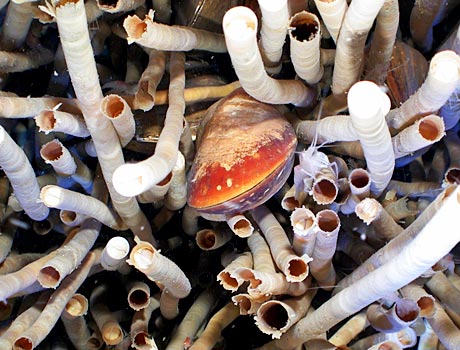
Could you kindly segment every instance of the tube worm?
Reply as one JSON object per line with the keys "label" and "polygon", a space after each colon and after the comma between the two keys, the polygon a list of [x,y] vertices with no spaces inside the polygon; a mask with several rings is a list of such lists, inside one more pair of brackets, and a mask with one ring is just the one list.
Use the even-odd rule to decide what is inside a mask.
{"label": "tube worm", "polygon": [[351,117],[351,122],[359,137],[365,156],[368,169],[371,175],[371,192],[376,196],[380,195],[386,187],[390,181],[393,173],[395,162],[390,133],[386,124],[384,116],[389,111],[390,105],[389,99],[380,89],[376,84],[366,81],[362,81],[353,85],[348,94],[348,105]]}
{"label": "tube worm", "polygon": [[375,249],[358,237],[350,232],[344,231],[339,235],[337,243],[337,250],[344,252],[348,256],[358,265],[362,263],[375,253]]}
{"label": "tube worm", "polygon": [[456,288],[451,283],[443,272],[436,272],[425,284],[429,289],[433,295],[439,299],[442,304],[448,307],[457,313],[460,313],[460,305],[458,305],[458,299],[460,296],[460,291]]}
{"label": "tube worm", "polygon": [[392,138],[393,149],[395,153],[395,158],[400,158],[439,141],[445,134],[444,130],[445,130],[443,119],[440,117],[434,114],[423,117],[410,126],[404,129]]}
{"label": "tube worm", "polygon": [[315,244],[316,237],[317,233],[316,229],[317,223],[314,213],[310,210],[304,207],[300,208],[296,208],[292,213],[290,217],[291,225],[293,229],[294,234],[292,244],[292,248],[297,255],[301,256],[306,253],[308,256],[312,256]]}
{"label": "tube worm", "polygon": [[292,185],[286,193],[284,193],[281,203],[282,208],[288,211],[293,211],[297,208],[300,208],[302,204],[305,200],[307,196],[307,193],[303,192],[299,193],[299,195],[297,199],[295,196],[295,185]]}
{"label": "tube worm", "polygon": [[430,294],[421,286],[414,282],[413,282],[401,288],[401,294],[406,298],[412,299],[412,300],[416,301],[420,310],[420,317],[429,317],[433,316],[434,312],[436,311],[435,306],[435,298]]}
{"label": "tube worm", "polygon": [[134,98],[133,105],[134,109],[140,109],[145,112],[151,110],[155,104],[155,94],[164,72],[166,64],[166,52],[153,49],[149,50],[149,61],[147,66],[141,76],[138,82],[138,87]]}
{"label": "tube worm", "polygon": [[0,96],[0,116],[4,118],[28,118],[36,116],[43,110],[52,109],[57,105],[62,104],[62,109],[67,112],[77,114],[81,111],[77,108],[75,100],[62,98],[50,97],[25,98],[12,96]]}
{"label": "tube worm", "polygon": [[327,290],[332,289],[336,282],[336,272],[332,263],[332,258],[335,253],[336,249],[338,233],[340,228],[340,219],[334,211],[326,209],[317,213],[316,217],[317,223],[317,231],[314,249],[312,256],[312,260],[309,264],[311,273],[319,286]]}
{"label": "tube worm", "polygon": [[247,93],[259,101],[274,104],[280,104],[291,103],[298,106],[309,106],[314,100],[316,92],[299,81],[293,80],[276,80],[270,77],[266,74],[261,56],[257,44],[257,17],[249,8],[238,6],[232,8],[225,13],[223,20],[223,27],[226,43],[232,62],[233,66],[242,86]]}
{"label": "tube worm", "polygon": [[255,318],[256,325],[263,333],[271,335],[273,339],[278,339],[301,318],[305,316],[317,291],[316,289],[311,289],[301,296],[297,297],[280,300],[269,300],[261,304],[257,311]]}
{"label": "tube worm", "polygon": [[128,291],[128,295],[127,298],[129,306],[135,311],[139,311],[148,307],[151,301],[150,294],[150,287],[145,283],[140,281],[136,281],[132,283],[127,287]]}
{"label": "tube worm", "polygon": [[96,2],[98,7],[104,12],[113,13],[127,12],[135,9],[145,4],[146,3],[142,0],[135,0],[127,2],[118,0],[118,1],[97,0]]}
{"label": "tube worm", "polygon": [[446,50],[435,54],[431,60],[427,77],[421,87],[408,99],[399,107],[390,111],[385,117],[389,127],[399,130],[419,117],[436,111],[443,106],[454,91],[460,78],[460,57],[453,51]]}
{"label": "tube worm", "polygon": [[416,197],[425,196],[434,197],[440,190],[442,186],[438,183],[424,181],[406,182],[395,180],[391,180],[387,186],[387,190],[394,190],[398,196],[403,196]]}
{"label": "tube worm", "polygon": [[221,247],[227,243],[233,236],[232,232],[228,228],[220,226],[215,227],[217,228],[211,229],[203,229],[198,231],[196,235],[196,242],[199,248],[203,250],[212,250],[217,249]]}
{"label": "tube worm", "polygon": [[189,350],[211,350],[218,341],[221,336],[221,331],[225,328],[230,324],[240,315],[238,307],[231,302],[229,302],[215,313],[210,319],[205,328],[196,341],[195,340]]}
{"label": "tube worm", "polygon": [[66,210],[60,210],[59,217],[62,223],[67,226],[71,227],[75,227],[80,226],[87,217],[86,215],[72,211]]}
{"label": "tube worm", "polygon": [[371,177],[368,171],[364,169],[360,168],[356,168],[351,171],[348,177],[349,188],[351,193],[346,202],[342,206],[341,204],[340,210],[342,213],[347,215],[353,213],[357,204],[364,199],[370,195],[370,191]]}
{"label": "tube worm", "polygon": [[282,68],[281,59],[284,45],[287,33],[287,28],[289,20],[288,1],[284,0],[275,2],[268,0],[258,0],[259,7],[262,15],[259,45],[261,55],[266,71],[270,74],[278,74]]}
{"label": "tube worm", "polygon": [[295,254],[291,247],[288,239],[282,227],[270,211],[264,206],[260,206],[252,210],[252,216],[262,231],[268,244],[275,263],[284,274],[288,282],[301,282],[306,278],[309,272],[308,264],[311,259],[308,255],[304,255],[300,257]]}
{"label": "tube worm", "polygon": [[446,134],[443,140],[446,146],[449,156],[450,161],[449,166],[445,173],[444,178],[444,182],[450,184],[457,184],[460,179],[460,148],[459,143],[460,145],[460,139],[455,132],[451,131]]}
{"label": "tube worm", "polygon": [[148,220],[141,211],[135,198],[122,196],[114,189],[112,179],[114,170],[124,162],[122,151],[115,131],[110,122],[102,117],[99,107],[103,97],[97,74],[96,66],[89,38],[84,1],[61,3],[54,9],[61,43],[74,90],[82,113],[96,149],[100,166],[109,191],[113,206],[130,229],[141,239],[155,243],[153,238]]}
{"label": "tube worm", "polygon": [[315,84],[322,78],[323,72],[323,66],[320,59],[320,50],[321,32],[319,20],[315,15],[306,11],[302,11],[294,15],[290,20],[289,30],[290,44],[290,50],[291,60],[297,75],[309,84]]}
{"label": "tube worm", "polygon": [[244,215],[240,214],[235,214],[226,217],[226,221],[228,225],[234,234],[235,233],[238,237],[245,238],[246,238],[252,235],[254,229],[251,223]]}
{"label": "tube worm", "polygon": [[2,28],[3,28],[0,39],[1,47],[6,50],[12,51],[20,49],[24,46],[33,18],[34,11],[33,10],[33,4],[29,3],[20,4],[10,1],[7,9],[6,14]]}
{"label": "tube worm", "polygon": [[117,134],[120,141],[121,146],[124,147],[129,143],[134,136],[135,132],[135,123],[133,114],[127,102],[121,97],[117,95],[112,94],[106,96],[102,99],[100,108],[103,115],[111,121],[115,129]]}
{"label": "tube worm", "polygon": [[58,174],[62,176],[69,176],[73,175],[76,171],[77,167],[76,163],[69,150],[57,139],[53,139],[42,146],[40,150],[40,154],[45,163],[50,164],[56,172]]}
{"label": "tube worm", "polygon": [[[249,251],[238,256],[221,271],[217,276],[217,281],[222,285],[224,289],[229,290],[233,292],[237,291],[240,286],[244,283],[244,279],[240,278],[235,272],[238,268],[251,268],[253,264],[253,260],[252,255]],[[254,233],[251,237],[254,237]]]}
{"label": "tube worm", "polygon": [[239,309],[240,315],[252,315],[256,313],[261,304],[270,298],[270,296],[263,295],[259,296],[252,295],[245,293],[240,293],[232,297],[232,300],[237,307],[238,305]]}
{"label": "tube worm", "polygon": [[93,218],[107,226],[108,226],[116,230],[122,230],[127,229],[125,225],[120,219],[117,214],[112,212],[103,202],[91,196],[82,194],[74,191],[69,190],[53,185],[47,185],[41,189],[40,198],[47,207],[68,210],[81,213]]}
{"label": "tube worm", "polygon": [[183,128],[183,118],[185,107],[184,92],[185,76],[184,68],[185,60],[185,54],[177,52],[172,52],[170,60],[170,74],[171,76],[169,88],[169,106],[166,115],[165,123],[156,146],[154,155],[143,161],[133,164],[128,164],[118,167],[113,176],[113,182],[115,187],[118,192],[124,195],[137,195],[145,191],[162,180],[172,171],[177,159],[179,141]]}
{"label": "tube worm", "polygon": [[150,297],[150,301],[147,307],[136,312],[133,317],[130,329],[130,336],[133,347],[138,350],[157,350],[156,344],[153,338],[149,333],[148,329],[148,325],[152,314],[160,305],[157,299]]}
{"label": "tube worm", "polygon": [[398,298],[391,308],[387,309],[383,308],[383,306],[378,304],[372,304],[367,307],[367,312],[366,314],[370,325],[377,331],[387,333],[393,333],[401,330],[409,326],[416,321],[419,315],[419,308],[417,303],[410,299],[406,299]]}
{"label": "tube worm", "polygon": [[439,339],[440,343],[441,343],[448,349],[456,349],[460,343],[460,331],[454,323],[450,318],[440,303],[436,301],[436,311],[432,317],[425,318]]}
{"label": "tube worm", "polygon": [[21,72],[40,67],[40,66],[48,64],[52,62],[54,57],[51,51],[43,48],[40,48],[32,50],[23,53],[21,52],[12,52],[0,51],[0,70],[6,73]]}
{"label": "tube worm", "polygon": [[353,316],[345,323],[329,338],[329,342],[339,347],[346,346],[348,344],[360,333],[369,325],[366,315],[366,311],[361,311]]}
{"label": "tube worm", "polygon": [[68,276],[52,295],[49,301],[38,318],[35,321],[32,326],[25,331],[15,340],[13,349],[18,350],[29,350],[35,348],[48,334],[50,329],[54,327],[67,303],[87,277],[92,266],[97,263],[100,252],[95,251],[93,252],[89,252],[81,264],[72,274]]}
{"label": "tube worm", "polygon": [[[268,345],[270,349],[292,349],[314,336],[323,332],[353,313],[358,311],[379,298],[407,284],[419,276],[450,251],[460,240],[460,233],[456,233],[452,226],[451,230],[442,223],[449,219],[450,223],[459,207],[458,196],[460,192],[460,186],[451,193],[439,210],[421,230],[419,234],[411,241],[394,258],[359,280],[349,287],[344,289],[324,303],[307,318],[303,318],[277,341],[271,343],[261,348],[266,350]],[[437,227],[443,227],[445,231],[441,238],[438,234]],[[371,288],[365,287],[370,285],[374,286]]]}
{"label": "tube worm", "polygon": [[326,27],[328,31],[335,43],[337,43],[338,35],[344,18],[348,8],[347,1],[343,0],[334,0],[330,1],[324,0],[315,0],[315,4]]}
{"label": "tube worm", "polygon": [[[386,205],[384,205],[385,211],[397,222],[398,222],[408,217],[413,216],[419,213],[417,210],[410,210],[408,207],[408,198],[406,197],[401,197],[395,201]],[[390,192],[389,190],[387,193]]]}
{"label": "tube worm", "polygon": [[36,260],[43,257],[45,254],[37,253],[27,253],[19,254],[13,251],[0,263],[0,275],[6,275],[17,271]]}
{"label": "tube worm", "polygon": [[165,196],[164,201],[164,206],[170,210],[178,210],[182,208],[186,205],[187,195],[187,191],[186,187],[187,183],[186,176],[186,160],[182,152],[178,151],[176,163],[172,170],[172,175],[168,190]]}
{"label": "tube worm", "polygon": [[424,333],[420,335],[417,350],[436,350],[438,349],[438,345],[439,339],[434,331],[426,320],[424,320],[425,326],[425,331]]}
{"label": "tube worm", "polygon": [[117,236],[111,238],[103,249],[101,256],[101,264],[104,269],[110,271],[114,271],[120,269],[125,262],[125,259],[128,254],[130,250],[130,245],[127,239],[121,236]]}
{"label": "tube worm", "polygon": [[394,221],[394,220],[386,211],[380,203],[376,200],[372,198],[365,198],[356,206],[355,211],[356,215],[368,225],[371,224],[375,229],[377,235],[387,241],[390,240],[400,234],[404,229]]}
{"label": "tube worm", "polygon": [[189,51],[194,49],[199,50],[204,50],[214,52],[225,52],[227,51],[222,34],[215,33],[189,27],[175,26],[164,25],[153,21],[154,13],[152,9],[142,21],[137,15],[129,16],[124,20],[123,25],[128,35],[128,45],[134,42],[146,47],[166,51]]}
{"label": "tube worm", "polygon": [[61,319],[64,325],[67,334],[74,347],[78,350],[85,350],[89,348],[88,340],[91,335],[84,316],[87,314],[89,302],[83,294],[76,293],[71,298],[66,305],[61,315]]}
{"label": "tube worm", "polygon": [[144,203],[156,203],[162,201],[166,195],[168,191],[171,184],[173,174],[170,172],[166,177],[159,182],[137,196],[139,202]]}

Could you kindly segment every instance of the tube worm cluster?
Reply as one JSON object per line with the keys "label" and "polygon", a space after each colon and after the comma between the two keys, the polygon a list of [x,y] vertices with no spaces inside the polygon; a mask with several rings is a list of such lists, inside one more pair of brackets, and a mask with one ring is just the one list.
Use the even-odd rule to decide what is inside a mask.
{"label": "tube worm cluster", "polygon": [[[244,349],[274,350],[315,349],[460,349],[460,271],[458,265],[460,228],[460,39],[458,1],[279,0],[200,1],[191,17],[180,1],[65,0],[57,1],[0,0],[0,350],[65,349],[167,350]],[[220,32],[196,17],[205,11],[221,26]]]}

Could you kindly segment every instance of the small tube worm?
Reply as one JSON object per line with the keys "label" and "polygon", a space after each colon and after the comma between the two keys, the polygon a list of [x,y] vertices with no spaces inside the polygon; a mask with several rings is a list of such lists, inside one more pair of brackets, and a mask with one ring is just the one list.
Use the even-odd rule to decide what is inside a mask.
{"label": "small tube worm", "polygon": [[24,46],[33,18],[35,12],[33,9],[33,4],[29,3],[20,4],[10,0],[6,13],[2,28],[3,28],[0,38],[1,47],[5,50],[12,51],[20,49]]}
{"label": "small tube worm", "polygon": [[147,307],[136,312],[133,317],[130,329],[130,336],[133,347],[138,350],[158,350],[154,339],[151,335],[148,330],[148,326],[152,313],[161,306],[156,298],[150,297],[150,301]]}
{"label": "small tube worm", "polygon": [[436,311],[435,306],[435,298],[430,294],[421,286],[413,282],[401,288],[401,294],[406,298],[412,299],[412,300],[416,301],[419,307],[420,311],[420,317],[429,317],[433,316],[434,312]]}
{"label": "small tube worm", "polygon": [[127,102],[121,97],[117,95],[111,94],[106,96],[102,99],[100,108],[103,115],[111,121],[114,127],[120,141],[121,146],[124,147],[129,143],[134,136],[135,132],[135,123],[133,114]]}
{"label": "small tube worm", "polygon": [[150,295],[150,287],[145,283],[140,281],[136,281],[128,286],[128,293],[127,298],[129,306],[135,311],[139,311],[148,307],[151,300]]}
{"label": "small tube worm", "polygon": [[128,12],[129,11],[134,10],[139,7],[145,4],[145,1],[141,0],[133,0],[128,2],[119,0],[115,1],[100,0],[96,0],[97,5],[99,9],[105,12],[112,13]]}
{"label": "small tube worm", "polygon": [[387,241],[392,239],[401,233],[404,229],[394,221],[394,220],[386,211],[380,203],[376,200],[372,198],[365,198],[356,206],[355,211],[356,215],[368,225],[372,224],[378,236],[382,238]]}
{"label": "small tube worm", "polygon": [[393,149],[395,153],[395,158],[401,158],[427,146],[439,141],[445,134],[444,130],[445,130],[443,119],[440,117],[434,114],[423,117],[410,126],[404,129],[392,138]]}
{"label": "small tube worm", "polygon": [[227,51],[222,34],[215,33],[190,27],[184,27],[176,25],[170,26],[153,21],[154,11],[150,10],[143,21],[136,15],[126,17],[123,23],[123,25],[128,35],[128,45],[134,42],[145,47],[166,51],[189,51],[194,49],[199,50],[204,50],[214,52],[225,52]]}
{"label": "small tube worm", "polygon": [[196,341],[195,340],[189,350],[211,350],[218,341],[221,336],[221,332],[240,315],[238,307],[231,302],[228,302],[211,317],[205,328]]}
{"label": "small tube worm", "polygon": [[70,341],[77,350],[85,350],[89,348],[88,340],[91,335],[84,316],[87,314],[89,302],[83,294],[76,293],[67,303],[61,315],[61,319],[62,321]]}
{"label": "small tube worm", "polygon": [[340,31],[345,14],[348,8],[347,1],[345,0],[314,0],[315,4],[326,27],[328,31],[335,43],[337,43],[338,35]]}
{"label": "small tube worm", "polygon": [[393,173],[395,162],[394,152],[393,152],[390,133],[384,117],[390,107],[390,99],[380,89],[376,84],[366,81],[362,81],[353,85],[348,94],[348,105],[351,117],[351,121],[359,137],[364,153],[366,159],[367,167],[371,175],[371,192],[376,196],[380,195],[386,187],[391,179]]}
{"label": "small tube worm", "polygon": [[259,101],[274,104],[280,104],[291,103],[298,106],[307,106],[311,104],[315,97],[316,93],[313,89],[306,86],[300,81],[292,80],[276,80],[270,77],[266,74],[262,59],[257,44],[257,26],[258,24],[256,15],[248,8],[240,6],[236,6],[227,11],[223,19],[223,27],[226,43],[232,62],[233,66],[242,86],[247,93]]}
{"label": "small tube worm", "polygon": [[127,239],[118,235],[117,237],[112,237],[107,243],[102,252],[101,257],[101,264],[104,269],[110,271],[114,271],[118,269],[125,263],[125,259],[128,254],[130,250],[130,245]]}
{"label": "small tube worm", "polygon": [[228,216],[226,217],[226,221],[229,227],[232,231],[234,233],[239,237],[244,238],[251,236],[254,230],[254,229],[251,223],[244,215],[240,214],[233,214],[235,215]]}
{"label": "small tube worm", "polygon": [[314,248],[316,238],[317,230],[316,232],[317,224],[316,217],[312,211],[304,207],[300,208],[296,208],[291,214],[290,219],[291,225],[293,229],[294,234],[292,244],[292,248],[297,255],[301,256],[306,253],[308,256],[312,256]]}
{"label": "small tube worm", "polygon": [[439,299],[442,304],[448,307],[458,314],[460,314],[460,305],[458,305],[458,298],[460,298],[460,291],[456,288],[453,285],[448,279],[444,273],[440,271],[435,273],[425,284],[429,289],[433,295]]}
{"label": "small tube worm", "polygon": [[232,297],[232,300],[235,305],[239,307],[239,311],[240,315],[252,315],[256,313],[261,304],[271,297],[263,295],[259,296],[252,295],[245,293],[240,293]]}
{"label": "small tube worm", "polygon": [[385,309],[381,304],[372,304],[368,306],[366,314],[370,325],[377,331],[387,333],[393,333],[401,330],[409,326],[416,321],[419,315],[419,308],[416,302],[410,299],[403,299],[399,298],[390,309]]}
{"label": "small tube worm", "polygon": [[340,228],[340,218],[333,210],[326,209],[317,213],[316,217],[317,225],[317,231],[314,249],[313,248],[312,260],[309,264],[311,273],[319,286],[327,290],[332,289],[336,282],[336,272],[332,263],[332,258],[336,250],[338,233]]}
{"label": "small tube worm", "polygon": [[37,49],[31,50],[23,53],[21,52],[12,52],[0,51],[0,70],[5,73],[21,72],[26,71],[30,69],[34,69],[52,62],[54,57],[51,51],[40,47]]}
{"label": "small tube worm", "polygon": [[147,190],[165,178],[172,170],[177,160],[179,140],[183,129],[183,118],[185,107],[185,102],[183,93],[185,82],[185,74],[184,70],[185,54],[177,52],[171,52],[170,67],[169,104],[163,128],[156,146],[154,155],[140,162],[132,164],[126,164],[118,167],[113,176],[113,182],[115,187],[118,192],[124,195],[137,195]]}
{"label": "small tube worm", "polygon": [[40,154],[45,163],[50,164],[56,172],[58,174],[62,176],[69,176],[73,175],[76,171],[77,167],[76,163],[69,150],[57,139],[53,139],[42,146],[40,150]]}
{"label": "small tube worm", "polygon": [[261,304],[257,311],[255,318],[256,325],[263,333],[271,335],[273,339],[278,339],[301,318],[305,316],[311,304],[312,300],[316,294],[317,289],[311,289],[301,296],[297,297],[280,300],[269,300]]}
{"label": "small tube worm", "polygon": [[348,198],[346,202],[339,208],[342,213],[347,215],[353,213],[357,204],[362,200],[370,195],[371,176],[370,176],[369,172],[364,169],[360,168],[356,168],[351,171],[348,177],[348,181],[351,194]]}
{"label": "small tube worm", "polygon": [[198,231],[196,235],[196,242],[199,248],[203,250],[212,250],[217,249],[221,247],[227,243],[233,236],[232,232],[226,227],[218,226],[212,229],[203,229]]}
{"label": "small tube worm", "polygon": [[431,60],[427,77],[421,87],[408,99],[399,107],[390,111],[385,117],[387,122],[390,127],[398,130],[411,123],[422,115],[433,113],[443,106],[454,91],[460,78],[460,57],[453,51],[446,50],[435,54]]}
{"label": "small tube worm", "polygon": [[174,211],[183,208],[186,204],[187,191],[186,186],[187,182],[186,177],[186,161],[184,155],[179,150],[178,153],[176,163],[172,170],[172,175],[168,190],[165,196],[164,201],[164,206],[170,210]]}
{"label": "small tube worm", "polygon": [[426,318],[426,320],[433,330],[439,339],[440,343],[441,343],[448,349],[456,349],[460,343],[460,331],[448,315],[441,304],[438,302],[436,302],[436,310],[433,316]]}
{"label": "small tube worm", "polygon": [[87,216],[81,213],[76,212],[68,210],[60,210],[59,217],[62,223],[67,226],[71,227],[75,227],[80,226],[87,217]]}
{"label": "small tube worm", "polygon": [[[244,279],[240,278],[235,272],[238,268],[252,268],[253,264],[253,260],[252,255],[249,251],[238,256],[223,269],[217,276],[217,281],[222,285],[224,289],[229,290],[233,292],[237,291],[240,286],[244,283]],[[254,233],[253,235],[250,237],[254,237]]]}
{"label": "small tube worm", "polygon": [[67,303],[87,277],[91,268],[98,260],[99,252],[90,252],[82,262],[82,264],[70,275],[62,283],[51,296],[49,301],[38,318],[35,321],[31,327],[26,330],[15,340],[13,348],[15,350],[29,350],[35,348],[48,334],[50,330],[54,327]]}
{"label": "small tube worm", "polygon": [[369,324],[367,320],[366,313],[365,311],[361,311],[353,316],[345,323],[329,338],[329,342],[339,347],[347,346],[352,340],[366,328]]}
{"label": "small tube worm", "polygon": [[307,276],[309,272],[308,264],[312,259],[307,255],[297,256],[292,249],[289,241],[283,228],[270,211],[264,206],[260,206],[252,210],[252,216],[262,231],[268,244],[275,263],[278,267],[285,275],[288,282],[299,282],[304,280]]}
{"label": "small tube worm", "polygon": [[306,11],[302,11],[294,15],[290,20],[289,29],[291,60],[297,75],[309,84],[315,84],[323,77],[323,66],[320,59],[320,52],[321,32],[319,19],[313,14]]}

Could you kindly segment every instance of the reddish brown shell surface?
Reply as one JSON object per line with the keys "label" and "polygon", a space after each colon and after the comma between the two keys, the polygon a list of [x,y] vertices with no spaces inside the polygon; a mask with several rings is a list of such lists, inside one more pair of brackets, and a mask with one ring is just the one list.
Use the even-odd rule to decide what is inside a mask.
{"label": "reddish brown shell surface", "polygon": [[279,190],[291,172],[297,140],[292,126],[275,107],[257,101],[246,94],[241,88],[211,107],[200,127],[201,131],[197,137],[197,153],[189,174],[188,189],[188,205],[201,212],[216,214],[227,214],[249,210],[263,203]]}

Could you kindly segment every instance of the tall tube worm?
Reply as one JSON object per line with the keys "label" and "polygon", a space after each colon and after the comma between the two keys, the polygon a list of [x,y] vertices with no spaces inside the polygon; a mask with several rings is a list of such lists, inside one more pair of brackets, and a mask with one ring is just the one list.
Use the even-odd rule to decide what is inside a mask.
{"label": "tall tube worm", "polygon": [[134,136],[135,132],[135,123],[133,114],[127,102],[121,97],[117,95],[112,94],[104,97],[101,102],[101,110],[103,115],[111,121],[115,129],[119,139],[122,147],[125,147],[131,140]]}

